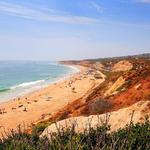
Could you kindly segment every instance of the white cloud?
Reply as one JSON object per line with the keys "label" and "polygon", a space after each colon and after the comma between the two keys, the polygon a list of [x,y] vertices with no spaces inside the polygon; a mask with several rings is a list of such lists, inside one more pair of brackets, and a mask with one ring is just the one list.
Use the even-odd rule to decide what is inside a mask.
{"label": "white cloud", "polygon": [[95,2],[93,1],[91,1],[92,8],[93,7],[98,11],[96,12],[103,13],[103,7]]}
{"label": "white cloud", "polygon": [[[113,22],[96,19],[88,17],[81,16],[71,15],[66,12],[61,12],[57,10],[50,9],[41,7],[41,8],[26,7],[21,5],[13,4],[12,3],[0,2],[0,14],[5,14],[22,18],[38,21],[57,22],[71,24],[81,24],[85,25],[89,24],[96,25],[110,25],[127,26],[136,27],[150,30],[149,23],[148,25],[140,24],[125,23],[119,22]],[[102,13],[102,7],[93,1],[91,1],[91,5],[98,11]],[[140,1],[150,1],[150,0],[137,0]]]}
{"label": "white cloud", "polygon": [[22,18],[35,20],[40,21],[57,22],[73,24],[97,24],[98,22],[98,20],[91,18],[82,16],[78,16],[66,14],[60,15],[61,14],[54,10],[48,10],[47,8],[45,9],[41,9],[31,8],[23,6],[10,3],[0,2],[0,13],[4,13],[5,14]]}

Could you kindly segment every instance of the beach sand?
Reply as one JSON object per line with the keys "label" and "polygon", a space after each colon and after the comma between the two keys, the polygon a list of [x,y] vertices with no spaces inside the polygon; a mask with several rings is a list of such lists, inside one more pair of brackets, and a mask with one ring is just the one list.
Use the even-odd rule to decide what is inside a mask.
{"label": "beach sand", "polygon": [[0,133],[4,131],[4,129],[7,131],[11,129],[16,129],[18,125],[25,125],[26,127],[31,125],[31,123],[34,123],[49,116],[57,111],[69,103],[83,96],[89,90],[94,86],[96,86],[103,82],[103,79],[101,79],[93,80],[93,75],[86,75],[85,72],[89,69],[81,66],[74,66],[79,68],[80,70],[81,71],[61,81],[52,84],[47,87],[35,92],[26,95],[10,101],[3,103],[0,104],[0,108],[4,113],[0,114]]}

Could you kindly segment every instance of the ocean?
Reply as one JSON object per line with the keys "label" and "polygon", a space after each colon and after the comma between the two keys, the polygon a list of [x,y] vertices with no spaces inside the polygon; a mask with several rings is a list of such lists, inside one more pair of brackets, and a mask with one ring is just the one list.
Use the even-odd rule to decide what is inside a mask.
{"label": "ocean", "polygon": [[10,99],[12,99],[27,93],[38,90],[49,85],[50,84],[55,82],[72,74],[77,72],[78,70],[79,69],[69,66],[62,65],[56,62],[52,62],[32,61],[0,61],[0,102],[6,101]]}

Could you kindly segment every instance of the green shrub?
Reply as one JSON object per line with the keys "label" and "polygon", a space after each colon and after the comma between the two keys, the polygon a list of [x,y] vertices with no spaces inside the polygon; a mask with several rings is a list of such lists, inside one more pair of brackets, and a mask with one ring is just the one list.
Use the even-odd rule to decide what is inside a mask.
{"label": "green shrub", "polygon": [[[58,129],[58,133],[56,134],[50,134],[50,141],[46,138],[39,138],[38,134],[27,134],[19,130],[17,133],[13,132],[8,136],[2,140],[0,140],[0,150],[102,150],[149,150],[150,148],[150,123],[147,118],[143,124],[131,124],[126,126],[126,127],[115,132],[109,132],[110,130],[110,126],[108,126],[106,121],[102,126],[98,126],[96,129],[90,128],[88,129],[90,130],[85,130],[84,133],[75,133],[73,125],[72,128],[68,128],[67,130],[63,129]],[[40,126],[40,130],[41,132],[41,128]]]}
{"label": "green shrub", "polygon": [[32,127],[32,134],[38,134],[38,135],[42,133],[46,127],[47,127],[52,123],[48,122],[46,123],[39,123],[36,125]]}
{"label": "green shrub", "polygon": [[111,102],[108,100],[103,99],[99,99],[97,100],[91,104],[89,105],[89,109],[91,113],[91,114],[104,113],[109,111],[107,110],[110,110],[113,106],[112,102]]}

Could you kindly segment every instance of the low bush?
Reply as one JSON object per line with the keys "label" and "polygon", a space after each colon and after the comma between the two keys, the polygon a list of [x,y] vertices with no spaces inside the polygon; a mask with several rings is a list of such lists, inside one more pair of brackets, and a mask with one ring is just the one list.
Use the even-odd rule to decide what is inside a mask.
{"label": "low bush", "polygon": [[102,150],[149,150],[150,148],[150,123],[147,118],[144,123],[140,124],[138,123],[134,125],[132,123],[124,128],[114,132],[110,132],[110,128],[111,127],[106,124],[101,125],[103,126],[99,126],[95,129],[91,128],[88,129],[90,130],[85,130],[84,133],[76,133],[74,132],[74,128],[59,131],[57,134],[50,134],[50,139],[44,138],[39,138],[39,134],[30,134],[24,133],[20,131],[16,133],[14,132],[6,138],[0,140],[0,150]]}
{"label": "low bush", "polygon": [[44,130],[44,129],[50,125],[52,123],[48,122],[45,122],[47,123],[39,123],[32,127],[32,134],[36,134],[40,135]]}
{"label": "low bush", "polygon": [[107,112],[108,112],[108,110],[112,109],[113,105],[112,102],[111,102],[108,100],[103,99],[99,99],[93,102],[93,103],[89,105],[89,109],[92,115],[93,114],[99,114],[97,113],[101,114]]}

